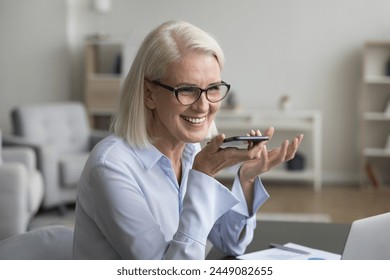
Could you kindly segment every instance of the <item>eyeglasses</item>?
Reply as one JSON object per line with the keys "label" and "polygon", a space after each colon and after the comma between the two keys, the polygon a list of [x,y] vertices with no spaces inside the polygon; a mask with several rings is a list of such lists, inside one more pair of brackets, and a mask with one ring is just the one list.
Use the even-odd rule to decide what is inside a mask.
{"label": "eyeglasses", "polygon": [[205,92],[207,100],[212,103],[217,103],[224,99],[227,95],[229,91],[231,86],[225,82],[221,81],[221,83],[214,84],[209,86],[205,89],[200,88],[196,86],[181,86],[171,87],[167,85],[161,83],[157,81],[150,81],[150,82],[170,91],[174,94],[176,98],[181,104],[189,106],[197,102],[201,96],[202,93]]}

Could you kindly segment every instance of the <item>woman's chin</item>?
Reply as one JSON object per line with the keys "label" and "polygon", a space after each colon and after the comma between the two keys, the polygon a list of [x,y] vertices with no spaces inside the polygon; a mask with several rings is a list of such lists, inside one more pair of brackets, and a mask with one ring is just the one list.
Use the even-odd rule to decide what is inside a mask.
{"label": "woman's chin", "polygon": [[190,135],[189,136],[188,138],[187,136],[187,141],[185,142],[190,143],[197,143],[201,142],[205,139],[207,134],[203,133],[202,134]]}

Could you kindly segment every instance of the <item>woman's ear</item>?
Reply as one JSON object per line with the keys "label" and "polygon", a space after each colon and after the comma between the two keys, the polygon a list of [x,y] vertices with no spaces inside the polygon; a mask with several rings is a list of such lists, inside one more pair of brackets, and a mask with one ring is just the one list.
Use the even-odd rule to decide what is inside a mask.
{"label": "woman's ear", "polygon": [[153,109],[155,109],[155,106],[154,93],[151,87],[150,82],[149,84],[146,80],[144,83],[144,99],[146,107],[152,110]]}

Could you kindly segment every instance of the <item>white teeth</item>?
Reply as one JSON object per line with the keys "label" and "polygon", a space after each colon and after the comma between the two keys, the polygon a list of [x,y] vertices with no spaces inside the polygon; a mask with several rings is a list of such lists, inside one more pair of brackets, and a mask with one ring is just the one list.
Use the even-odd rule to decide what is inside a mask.
{"label": "white teeth", "polygon": [[184,117],[182,118],[191,123],[197,124],[201,123],[205,121],[206,117],[198,118]]}

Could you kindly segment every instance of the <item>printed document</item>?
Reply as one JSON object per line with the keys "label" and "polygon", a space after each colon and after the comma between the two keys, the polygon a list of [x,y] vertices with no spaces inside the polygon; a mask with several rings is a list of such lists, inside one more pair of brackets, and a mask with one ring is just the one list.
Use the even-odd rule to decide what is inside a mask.
{"label": "printed document", "polygon": [[340,260],[341,255],[321,250],[315,249],[297,244],[293,243],[287,243],[283,245],[290,248],[298,249],[307,252],[308,254],[297,253],[282,249],[276,248],[272,248],[255,252],[242,255],[236,258],[244,260]]}

